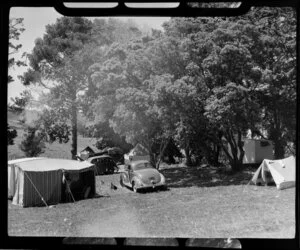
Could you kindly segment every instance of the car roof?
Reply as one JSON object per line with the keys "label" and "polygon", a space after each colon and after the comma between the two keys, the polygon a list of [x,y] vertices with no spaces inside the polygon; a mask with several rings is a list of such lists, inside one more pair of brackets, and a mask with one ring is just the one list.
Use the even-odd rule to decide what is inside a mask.
{"label": "car roof", "polygon": [[147,160],[136,160],[138,161],[133,161],[128,164],[131,165],[133,167],[139,164],[144,163],[151,163]]}
{"label": "car roof", "polygon": [[96,156],[88,158],[87,161],[90,161],[94,159],[104,158],[108,158],[112,159],[112,157],[108,155],[99,155],[101,156]]}

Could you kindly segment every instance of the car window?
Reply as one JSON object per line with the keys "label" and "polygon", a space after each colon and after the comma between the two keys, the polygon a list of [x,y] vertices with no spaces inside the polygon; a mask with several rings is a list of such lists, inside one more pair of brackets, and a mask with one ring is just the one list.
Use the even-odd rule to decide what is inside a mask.
{"label": "car window", "polygon": [[134,166],[133,169],[134,170],[138,170],[150,168],[153,168],[151,164],[147,162],[143,163],[141,163]]}

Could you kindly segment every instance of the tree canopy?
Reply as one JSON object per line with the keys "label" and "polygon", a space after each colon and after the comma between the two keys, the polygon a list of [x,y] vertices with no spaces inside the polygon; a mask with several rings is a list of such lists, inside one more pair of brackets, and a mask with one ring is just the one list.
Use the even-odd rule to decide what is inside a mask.
{"label": "tree canopy", "polygon": [[112,19],[96,19],[92,22],[84,18],[60,18],[55,24],[46,26],[46,33],[43,38],[37,39],[35,47],[30,55],[30,67],[23,77],[23,84],[37,83],[49,88],[48,114],[52,113],[52,124],[47,125],[61,132],[53,133],[53,138],[67,138],[70,125],[73,143],[72,156],[76,151],[77,123],[77,115],[79,111],[90,126],[81,126],[99,139],[99,145],[126,146],[125,141],[133,146],[139,142],[148,149],[152,162],[158,166],[161,160],[167,145],[172,141],[184,152],[188,165],[196,164],[203,160],[211,164],[218,164],[222,150],[233,170],[238,170],[242,163],[244,154],[243,141],[248,130],[274,142],[275,158],[282,158],[289,143],[295,142],[296,106],[296,15],[294,9],[284,8],[256,8],[242,17],[198,18],[172,18],[163,25],[164,31],[154,30],[145,34],[136,24]]}

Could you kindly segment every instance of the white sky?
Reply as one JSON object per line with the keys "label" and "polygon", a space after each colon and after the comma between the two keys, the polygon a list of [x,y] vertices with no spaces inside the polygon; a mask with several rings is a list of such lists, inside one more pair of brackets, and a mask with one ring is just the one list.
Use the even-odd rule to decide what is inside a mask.
{"label": "white sky", "polygon": [[[62,17],[54,8],[46,7],[15,7],[10,9],[10,18],[24,18],[23,22],[25,30],[20,36],[18,41],[15,42],[18,44],[22,44],[22,47],[19,51],[15,56],[15,58],[20,58],[24,51],[25,52],[30,53],[34,46],[34,42],[37,37],[42,37],[45,31],[45,27],[47,24],[51,24],[55,23],[56,19]],[[8,84],[8,102],[11,97],[15,97],[19,95],[26,87],[22,85],[17,77],[19,75],[26,71],[26,67],[17,67],[17,66],[10,70],[10,75],[12,75],[15,81]],[[169,19],[169,17],[117,17],[123,20],[131,19],[141,26],[141,27],[146,26],[152,28],[158,29],[162,29],[161,24]],[[93,20],[95,17],[88,17]],[[95,18],[103,18],[101,17],[97,17]]]}

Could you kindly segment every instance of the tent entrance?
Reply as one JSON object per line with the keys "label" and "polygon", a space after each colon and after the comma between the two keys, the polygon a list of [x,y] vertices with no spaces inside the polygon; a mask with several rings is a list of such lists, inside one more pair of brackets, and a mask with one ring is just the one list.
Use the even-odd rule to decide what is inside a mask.
{"label": "tent entrance", "polygon": [[94,183],[95,174],[93,169],[88,170],[90,171],[78,172],[74,172],[72,171],[68,172],[66,171],[62,174],[64,175],[64,179],[62,187],[62,202],[72,202],[80,200],[94,197],[95,193],[95,181]]}
{"label": "tent entrance", "polygon": [[255,185],[259,185],[259,186],[263,185],[270,186],[276,185],[271,173],[271,171],[266,167],[259,175],[256,180],[253,181]]}

